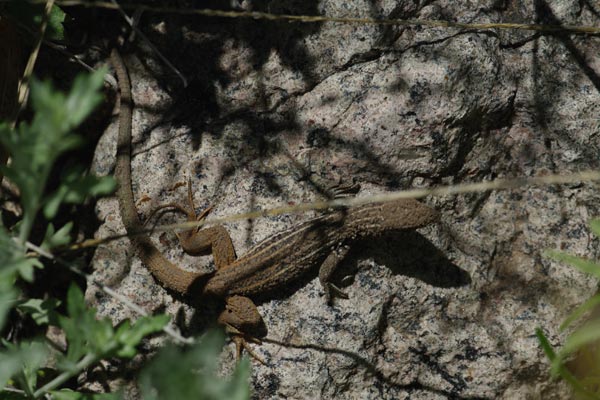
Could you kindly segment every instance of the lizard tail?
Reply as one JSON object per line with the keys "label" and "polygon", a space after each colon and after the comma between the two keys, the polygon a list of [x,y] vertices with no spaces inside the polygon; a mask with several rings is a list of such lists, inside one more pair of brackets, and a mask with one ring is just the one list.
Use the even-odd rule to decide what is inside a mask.
{"label": "lizard tail", "polygon": [[118,183],[117,193],[122,221],[138,256],[158,281],[164,286],[181,294],[187,294],[191,287],[210,274],[189,272],[167,260],[153,243],[145,231],[137,214],[132,188],[131,173],[131,144],[132,110],[133,106],[131,92],[131,85],[125,64],[117,49],[113,49],[111,53],[111,62],[116,72],[119,85],[120,97],[119,131],[118,136],[115,175]]}

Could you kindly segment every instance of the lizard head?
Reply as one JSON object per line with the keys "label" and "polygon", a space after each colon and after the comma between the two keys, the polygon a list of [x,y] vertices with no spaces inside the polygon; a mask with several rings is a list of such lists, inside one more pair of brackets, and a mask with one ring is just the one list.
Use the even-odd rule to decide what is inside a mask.
{"label": "lizard head", "polygon": [[266,334],[266,326],[254,303],[248,297],[236,296],[227,297],[225,309],[218,317],[218,323],[228,328],[233,328],[239,332],[245,334],[251,334],[256,337],[264,337]]}

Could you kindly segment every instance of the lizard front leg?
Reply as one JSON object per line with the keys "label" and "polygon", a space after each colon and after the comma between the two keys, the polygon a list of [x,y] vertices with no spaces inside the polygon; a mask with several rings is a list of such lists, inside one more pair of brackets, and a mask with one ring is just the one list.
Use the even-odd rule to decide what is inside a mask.
{"label": "lizard front leg", "polygon": [[246,297],[237,295],[227,297],[225,309],[218,318],[218,323],[224,326],[227,333],[231,335],[233,340],[236,345],[236,357],[239,361],[243,348],[254,358],[262,364],[266,364],[248,345],[248,340],[259,344],[262,342],[257,338],[266,336],[267,331],[265,323],[252,300]]}
{"label": "lizard front leg", "polygon": [[341,245],[336,248],[330,253],[322,264],[319,270],[319,280],[325,292],[327,303],[332,305],[333,295],[347,299],[348,295],[332,283],[331,284],[330,279],[338,265],[347,255],[350,249],[349,245]]}

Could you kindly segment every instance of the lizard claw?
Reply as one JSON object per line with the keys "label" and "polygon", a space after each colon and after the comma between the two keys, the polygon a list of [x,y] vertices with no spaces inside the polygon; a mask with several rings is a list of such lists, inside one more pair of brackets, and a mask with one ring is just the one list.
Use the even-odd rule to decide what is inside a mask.
{"label": "lizard claw", "polygon": [[[166,208],[172,208],[176,211],[183,213],[187,216],[188,221],[192,222],[201,221],[207,217],[214,207],[211,205],[204,210],[199,214],[196,213],[192,192],[191,179],[188,179],[188,198],[187,200],[188,204],[186,209],[186,207],[176,203],[170,203],[159,206],[152,211],[150,216],[148,220],[153,216],[160,210]],[[193,228],[196,232],[200,230],[201,227]],[[180,234],[176,233],[177,237],[181,240]]]}
{"label": "lizard claw", "polygon": [[236,357],[239,362],[243,348],[247,351],[249,355],[264,365],[266,365],[265,361],[256,354],[248,345],[248,341],[261,344],[259,337],[264,337],[266,334],[266,328],[263,321],[254,304],[249,298],[242,296],[234,295],[236,296],[229,296],[226,300],[225,310],[221,313],[218,319],[219,324],[223,325],[226,331],[230,336],[236,345]]}
{"label": "lizard claw", "polygon": [[180,205],[175,203],[167,203],[158,206],[151,211],[149,216],[146,219],[143,224],[144,227],[159,211],[164,209],[167,208],[173,208],[174,211],[177,211],[187,215],[189,219],[190,213],[190,212]]}
{"label": "lizard claw", "polygon": [[349,184],[340,182],[340,183],[330,186],[328,189],[330,193],[330,197],[334,199],[339,199],[352,197],[356,195],[361,188],[360,184],[353,183]]}
{"label": "lizard claw", "polygon": [[235,335],[232,338],[232,339],[236,346],[236,361],[239,362],[241,358],[241,354],[243,349],[247,351],[250,356],[262,364],[266,366],[266,362],[251,349],[248,344],[248,341],[251,341],[261,345],[261,341],[253,337],[246,340],[245,336]]}
{"label": "lizard claw", "polygon": [[198,221],[205,219],[212,210],[215,207],[212,205],[210,205],[199,214],[200,215],[195,216],[195,220]]}
{"label": "lizard claw", "polygon": [[332,305],[334,297],[338,297],[344,299],[348,299],[349,297],[347,293],[342,290],[332,283],[328,282],[325,288],[325,293],[328,305]]}
{"label": "lizard claw", "polygon": [[[195,207],[192,190],[192,185],[191,180],[192,179],[188,178],[188,206],[191,211],[188,214],[188,221],[201,221],[207,217],[214,207],[213,205],[210,205],[199,214],[196,214]],[[198,226],[197,231],[201,228]]]}

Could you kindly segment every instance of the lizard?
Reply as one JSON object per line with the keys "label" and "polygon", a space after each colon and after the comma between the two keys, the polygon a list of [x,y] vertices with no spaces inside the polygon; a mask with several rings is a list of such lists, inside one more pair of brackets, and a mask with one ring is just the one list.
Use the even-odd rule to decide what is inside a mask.
{"label": "lizard", "polygon": [[[224,299],[225,307],[216,320],[231,334],[236,346],[236,354],[239,360],[242,349],[246,349],[251,356],[262,362],[247,345],[248,340],[259,341],[258,337],[267,335],[264,323],[251,297],[274,291],[285,286],[320,264],[319,279],[329,301],[332,290],[340,297],[345,297],[345,293],[328,282],[336,267],[348,252],[353,241],[362,238],[376,237],[389,231],[418,229],[436,221],[440,218],[437,211],[414,199],[403,199],[385,203],[369,204],[331,211],[307,220],[266,238],[238,259],[228,231],[221,225],[191,229],[177,235],[184,252],[195,255],[211,252],[217,269],[209,273],[188,271],[170,262],[158,249],[144,230],[136,210],[131,181],[131,154],[132,104],[131,85],[126,67],[117,49],[111,51],[111,62],[116,72],[120,90],[120,109],[115,174],[117,182],[117,196],[122,220],[136,254],[161,285],[182,295],[209,296]],[[186,214],[188,219],[194,221],[203,219],[211,208],[197,216],[194,207],[190,182],[188,181],[188,207],[174,205],[176,209]]]}

